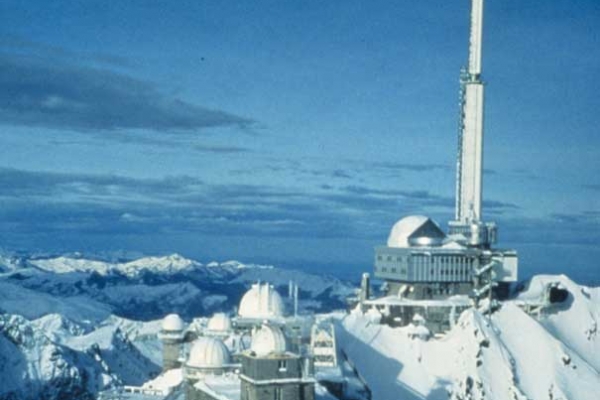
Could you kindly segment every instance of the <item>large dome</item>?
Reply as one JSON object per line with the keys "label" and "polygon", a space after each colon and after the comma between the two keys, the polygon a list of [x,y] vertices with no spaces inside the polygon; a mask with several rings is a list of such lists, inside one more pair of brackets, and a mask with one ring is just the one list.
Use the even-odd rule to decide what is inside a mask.
{"label": "large dome", "polygon": [[238,314],[242,317],[247,318],[266,319],[274,317],[281,317],[284,313],[284,305],[280,295],[273,287],[273,286],[266,283],[264,284],[254,284],[248,292],[243,297],[241,301]]}
{"label": "large dome", "polygon": [[180,317],[176,314],[169,314],[163,319],[162,324],[162,330],[165,331],[180,332],[184,330],[184,323]]}
{"label": "large dome", "polygon": [[252,338],[251,349],[257,356],[262,357],[272,353],[279,354],[285,353],[286,349],[286,340],[284,335],[280,328],[268,325],[263,325],[260,330],[255,332]]}
{"label": "large dome", "polygon": [[423,246],[440,245],[445,237],[444,233],[435,222],[426,216],[418,215],[404,217],[393,226],[387,241],[387,247],[403,248],[413,246]]}
{"label": "large dome", "polygon": [[230,355],[228,349],[220,340],[209,337],[200,337],[192,345],[186,365],[189,367],[207,369],[218,369],[230,364]]}
{"label": "large dome", "polygon": [[211,331],[221,332],[225,332],[230,331],[232,327],[232,323],[230,317],[223,313],[216,313],[210,319],[207,325],[207,329]]}

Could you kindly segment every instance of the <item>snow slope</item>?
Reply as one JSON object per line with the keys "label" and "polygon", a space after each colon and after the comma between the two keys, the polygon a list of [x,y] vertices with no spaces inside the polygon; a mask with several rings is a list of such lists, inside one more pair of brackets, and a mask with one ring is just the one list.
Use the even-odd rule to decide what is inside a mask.
{"label": "snow slope", "polygon": [[557,339],[566,344],[588,363],[597,371],[600,371],[600,334],[598,326],[600,322],[600,287],[592,288],[578,285],[564,275],[559,276],[541,275],[532,278],[528,283],[527,290],[518,296],[516,300],[540,297],[545,286],[552,283],[558,283],[569,291],[569,297],[564,305],[556,305],[540,315],[538,319],[542,326]]}
{"label": "snow slope", "polygon": [[115,324],[105,324],[94,330],[56,314],[48,315],[32,322],[19,315],[1,314],[0,319],[0,399],[15,398],[32,399],[42,398],[91,399],[97,391],[119,384],[141,384],[159,372],[160,368],[141,353]]}
{"label": "snow slope", "polygon": [[[563,276],[534,278],[529,287],[533,291],[547,283],[556,281],[568,288],[571,295],[566,303],[549,306],[539,317],[527,314],[513,302],[506,303],[490,319],[471,309],[464,312],[455,327],[441,339],[428,340],[412,339],[408,328],[395,328],[379,325],[373,316],[355,311],[338,322],[338,346],[354,361],[373,393],[373,398],[389,400],[400,399],[459,399],[530,400],[564,399],[595,400],[600,389],[600,376],[596,367],[600,361],[600,355],[596,333],[590,333],[590,328],[596,326],[600,304],[598,300],[598,288],[592,289],[579,286]],[[520,296],[536,296],[534,292],[527,291]]]}
{"label": "snow slope", "polygon": [[103,320],[109,316],[111,312],[109,307],[101,303],[85,297],[77,296],[57,296],[25,288],[15,283],[0,280],[0,310],[8,313],[19,314],[31,319],[35,319],[44,315],[54,313],[63,315],[78,321],[85,321],[98,322]]}

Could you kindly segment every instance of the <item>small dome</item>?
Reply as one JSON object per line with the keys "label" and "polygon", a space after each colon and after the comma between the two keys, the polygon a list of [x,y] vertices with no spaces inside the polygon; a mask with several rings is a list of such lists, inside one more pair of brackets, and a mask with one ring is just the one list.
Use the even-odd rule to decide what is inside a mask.
{"label": "small dome", "polygon": [[266,319],[274,317],[281,317],[284,313],[284,305],[280,295],[273,287],[272,285],[266,284],[254,284],[248,292],[243,297],[241,301],[238,314],[242,317],[247,318]]}
{"label": "small dome", "polygon": [[387,241],[387,247],[404,248],[414,246],[436,246],[441,245],[445,237],[444,233],[436,223],[428,217],[419,215],[405,217],[400,220],[393,226]]}
{"label": "small dome", "polygon": [[268,325],[263,325],[260,330],[254,333],[252,338],[251,349],[257,356],[262,357],[272,353],[280,354],[286,352],[286,340],[284,335],[280,328]]}
{"label": "small dome", "polygon": [[216,313],[210,319],[207,326],[208,330],[221,332],[225,332],[230,331],[232,327],[232,323],[230,317],[223,313]]}
{"label": "small dome", "polygon": [[193,368],[212,369],[218,369],[230,364],[230,354],[223,342],[217,339],[209,337],[200,337],[192,345],[186,365]]}
{"label": "small dome", "polygon": [[184,323],[182,319],[176,314],[169,314],[163,319],[162,326],[162,330],[165,331],[169,331],[180,332],[184,330]]}

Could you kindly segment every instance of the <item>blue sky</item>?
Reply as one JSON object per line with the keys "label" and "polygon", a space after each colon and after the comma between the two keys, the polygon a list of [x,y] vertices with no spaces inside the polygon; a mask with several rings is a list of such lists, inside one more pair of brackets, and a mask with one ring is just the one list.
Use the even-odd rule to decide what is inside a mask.
{"label": "blue sky", "polygon": [[[163,253],[177,252],[203,260],[228,258],[311,268],[370,270],[373,246],[384,242],[393,223],[402,216],[417,213],[430,215],[443,225],[453,216],[459,70],[467,58],[469,1],[424,1],[153,1],[28,1],[6,1],[0,3],[0,245],[4,250]],[[501,243],[520,251],[522,276],[540,272],[565,272],[579,279],[599,283],[600,229],[600,113],[600,3],[591,0],[530,2],[507,0],[486,2],[483,65],[486,90],[484,217],[499,222]]]}

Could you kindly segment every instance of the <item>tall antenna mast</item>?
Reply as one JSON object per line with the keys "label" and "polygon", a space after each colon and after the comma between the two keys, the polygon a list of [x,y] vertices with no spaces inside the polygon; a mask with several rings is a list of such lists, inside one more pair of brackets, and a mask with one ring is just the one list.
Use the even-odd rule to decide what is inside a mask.
{"label": "tall antenna mast", "polygon": [[482,161],[483,139],[483,121],[484,87],[481,78],[482,31],[483,19],[483,0],[472,0],[469,58],[468,69],[461,74],[461,92],[463,97],[461,119],[461,139],[458,164],[457,201],[456,220],[465,223],[477,222],[482,220],[481,210],[482,188]]}
{"label": "tall antenna mast", "polygon": [[496,233],[495,224],[484,224],[482,214],[483,141],[484,99],[484,85],[481,79],[482,63],[483,0],[471,0],[470,37],[468,67],[461,69],[461,79],[460,102],[461,110],[459,126],[459,137],[457,161],[455,220],[450,222],[450,234],[463,234],[470,245],[487,247],[495,241]]}

